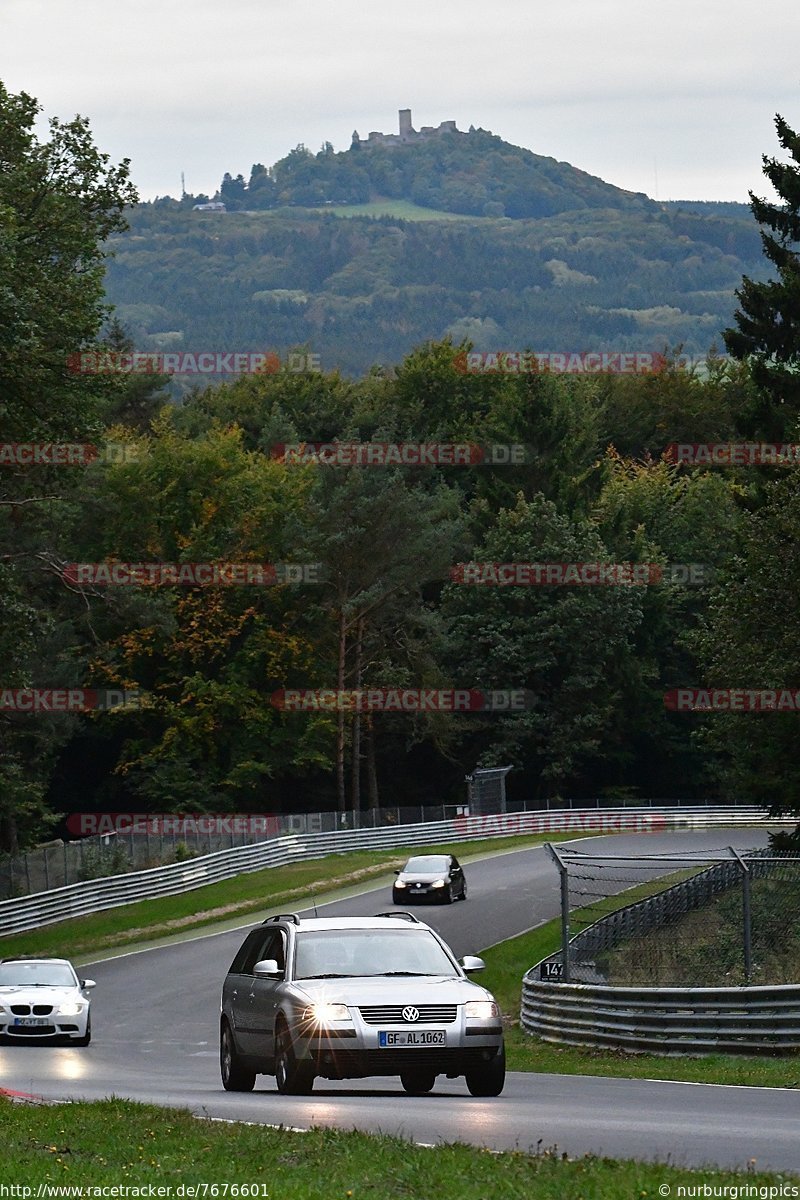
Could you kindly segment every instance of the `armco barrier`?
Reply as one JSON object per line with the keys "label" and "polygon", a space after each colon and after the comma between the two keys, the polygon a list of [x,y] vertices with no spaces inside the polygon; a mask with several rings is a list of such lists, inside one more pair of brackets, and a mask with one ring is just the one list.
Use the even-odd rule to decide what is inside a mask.
{"label": "armco barrier", "polygon": [[721,988],[649,988],[553,983],[532,978],[535,967],[523,979],[521,1019],[525,1031],[549,1042],[662,1054],[747,1053],[786,1053],[800,1050],[800,984]]}
{"label": "armco barrier", "polygon": [[770,824],[763,811],[756,807],[682,808],[598,809],[534,812],[468,817],[396,827],[289,836],[218,852],[170,865],[75,884],[0,903],[0,933],[11,934],[149,898],[182,893],[247,872],[355,850],[405,848],[524,834],[571,832],[577,835],[594,832],[654,832],[671,829],[692,829],[713,826]]}

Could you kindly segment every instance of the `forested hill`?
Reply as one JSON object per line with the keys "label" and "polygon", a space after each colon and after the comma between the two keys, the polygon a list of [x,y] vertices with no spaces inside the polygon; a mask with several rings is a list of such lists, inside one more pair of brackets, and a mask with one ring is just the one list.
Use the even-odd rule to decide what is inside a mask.
{"label": "forested hill", "polygon": [[682,345],[686,353],[700,356],[721,345],[720,331],[731,324],[741,276],[763,277],[764,265],[756,223],[746,209],[732,212],[650,204],[638,208],[583,208],[536,219],[435,217],[431,211],[402,200],[392,202],[404,215],[344,217],[295,207],[263,212],[196,212],[179,204],[140,205],[129,213],[130,232],[114,237],[106,284],[108,297],[136,345],[142,349],[274,350],[281,354],[301,345],[320,355],[323,367],[359,376],[377,363],[395,364],[421,342],[447,337],[470,340],[477,350],[528,349],[539,351],[653,350]]}
{"label": "forested hill", "polygon": [[315,155],[301,145],[269,168],[255,163],[248,179],[226,173],[217,196],[232,210],[262,210],[288,205],[314,206],[368,203],[377,199],[404,199],[422,207],[464,215],[519,218],[544,217],[581,209],[613,208],[627,210],[655,207],[645,195],[625,191],[574,167],[510,144],[483,129],[467,133],[449,132],[410,144],[392,144],[378,141],[355,143],[349,150],[337,153],[329,142]]}

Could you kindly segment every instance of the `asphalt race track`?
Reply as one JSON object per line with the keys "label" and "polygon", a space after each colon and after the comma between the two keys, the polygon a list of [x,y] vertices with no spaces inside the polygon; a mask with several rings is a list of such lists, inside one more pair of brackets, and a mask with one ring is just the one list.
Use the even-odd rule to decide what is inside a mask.
{"label": "asphalt race track", "polygon": [[[397,1078],[333,1082],[317,1080],[311,1097],[280,1097],[271,1077],[259,1076],[253,1094],[224,1093],[219,1078],[217,1041],[220,987],[225,973],[247,927],[109,959],[82,968],[81,974],[98,980],[93,997],[93,1041],[88,1049],[17,1045],[0,1047],[0,1085],[5,1089],[52,1098],[102,1098],[112,1094],[160,1104],[179,1105],[209,1116],[306,1128],[315,1125],[395,1133],[423,1143],[467,1141],[497,1149],[553,1147],[574,1156],[589,1152],[699,1166],[710,1164],[743,1168],[754,1158],[758,1169],[800,1170],[800,1098],[792,1091],[800,1082],[800,1065],[787,1059],[786,1090],[685,1084],[659,1081],[511,1073],[499,1099],[471,1098],[463,1081],[440,1078],[430,1096],[406,1096]],[[448,906],[419,908],[418,915],[440,931],[458,955],[473,953],[553,917],[558,913],[558,874],[543,848],[537,848],[490,857],[467,865],[469,901]],[[704,831],[592,838],[591,849],[606,848],[610,854],[688,852],[734,845],[740,850],[766,844],[764,831],[711,829]],[[320,908],[320,914],[370,915],[391,907],[390,889],[385,886]]]}

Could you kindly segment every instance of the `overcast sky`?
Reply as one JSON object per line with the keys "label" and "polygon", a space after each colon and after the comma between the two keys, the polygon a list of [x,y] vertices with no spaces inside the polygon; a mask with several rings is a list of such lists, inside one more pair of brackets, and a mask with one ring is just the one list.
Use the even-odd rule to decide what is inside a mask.
{"label": "overcast sky", "polygon": [[534,0],[405,0],[404,4],[354,0],[0,0],[0,78],[11,91],[25,91],[39,98],[47,116],[88,116],[97,144],[115,160],[129,156],[140,196],[179,195],[183,170],[188,192],[214,192],[224,172],[249,174],[253,162],[272,163],[302,141],[315,152],[326,139],[338,150],[348,148],[353,130],[396,132],[398,108],[411,107],[415,127],[454,118],[460,130],[479,125],[518,145],[567,162],[622,187],[663,199],[746,200],[748,188],[765,192],[760,155],[778,153],[773,123],[776,111],[800,129],[800,4],[789,0],[560,0],[546,6]]}

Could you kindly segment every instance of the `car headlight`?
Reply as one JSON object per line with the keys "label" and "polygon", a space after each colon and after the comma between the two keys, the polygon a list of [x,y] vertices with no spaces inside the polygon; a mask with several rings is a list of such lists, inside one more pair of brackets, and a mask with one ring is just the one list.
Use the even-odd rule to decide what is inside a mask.
{"label": "car headlight", "polygon": [[445,879],[439,879],[432,883],[431,888],[441,888],[447,885]]}
{"label": "car headlight", "polygon": [[469,1018],[486,1020],[498,1017],[499,1013],[498,1007],[496,1003],[489,1001],[470,1001],[465,1004],[465,1017]]}
{"label": "car headlight", "polygon": [[61,1004],[57,1010],[57,1014],[61,1016],[76,1016],[83,1012],[84,1008],[84,1004],[73,1001],[68,1001]]}
{"label": "car headlight", "polygon": [[344,1003],[317,1002],[306,1009],[303,1014],[303,1020],[317,1024],[324,1025],[332,1021],[347,1020],[351,1018],[348,1007]]}
{"label": "car headlight", "polygon": [[396,879],[394,886],[399,889],[404,889],[407,885],[402,879]]}

